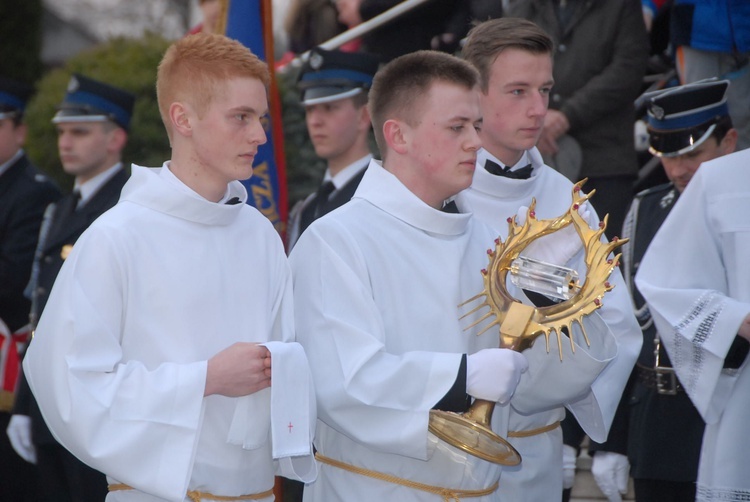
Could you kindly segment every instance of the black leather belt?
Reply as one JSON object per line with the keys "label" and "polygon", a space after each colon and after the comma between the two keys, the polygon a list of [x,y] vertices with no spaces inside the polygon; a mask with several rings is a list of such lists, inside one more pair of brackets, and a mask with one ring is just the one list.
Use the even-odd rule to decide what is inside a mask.
{"label": "black leather belt", "polygon": [[684,392],[684,389],[677,377],[673,368],[669,367],[649,368],[636,363],[636,375],[639,382],[647,388],[655,389],[659,395],[675,395],[679,392]]}

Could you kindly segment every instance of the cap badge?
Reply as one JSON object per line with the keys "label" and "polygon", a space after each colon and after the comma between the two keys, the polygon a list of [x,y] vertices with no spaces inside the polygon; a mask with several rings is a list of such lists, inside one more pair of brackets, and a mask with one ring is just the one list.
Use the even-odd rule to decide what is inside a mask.
{"label": "cap badge", "polygon": [[72,76],[68,84],[67,91],[67,92],[71,93],[76,91],[78,90],[80,85],[78,79],[74,76]]}
{"label": "cap badge", "polygon": [[315,70],[319,70],[322,66],[324,61],[323,56],[319,53],[313,53],[310,57],[309,63],[311,68]]}
{"label": "cap badge", "polygon": [[660,120],[664,119],[665,113],[664,109],[656,105],[652,105],[651,108],[651,112],[654,116],[656,119]]}

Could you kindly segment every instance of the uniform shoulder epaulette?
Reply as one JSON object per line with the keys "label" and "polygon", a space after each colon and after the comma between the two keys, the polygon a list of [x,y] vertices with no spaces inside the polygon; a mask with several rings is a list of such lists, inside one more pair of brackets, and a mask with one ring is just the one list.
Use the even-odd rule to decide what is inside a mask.
{"label": "uniform shoulder epaulette", "polygon": [[661,194],[670,191],[675,186],[670,182],[651,187],[641,191],[637,193],[635,197],[642,199],[648,196],[651,196],[657,194]]}

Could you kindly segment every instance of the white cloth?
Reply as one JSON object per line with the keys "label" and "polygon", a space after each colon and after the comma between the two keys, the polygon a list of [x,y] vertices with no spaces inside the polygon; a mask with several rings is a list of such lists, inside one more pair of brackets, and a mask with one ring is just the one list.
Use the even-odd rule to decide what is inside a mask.
{"label": "white cloth", "polygon": [[[110,492],[107,501],[182,501],[188,488],[224,496],[264,492],[273,486],[275,469],[270,438],[251,451],[227,442],[229,424],[242,399],[214,395],[203,398],[208,359],[235,342],[293,341],[291,276],[279,236],[265,217],[246,204],[226,205],[212,203],[172,185],[167,168],[151,169],[135,166],[117,205],[94,222],[82,236],[61,269],[24,362],[24,371],[54,437],[83,461],[107,474],[110,482],[128,484],[137,490]],[[232,194],[246,201],[247,193],[239,182],[229,184]]]}
{"label": "white cloth", "polygon": [[[642,344],[641,332],[633,313],[630,298],[619,270],[615,269],[610,278],[615,287],[604,296],[602,308],[584,319],[584,325],[592,346],[586,346],[578,327],[574,326],[575,355],[571,350],[569,340],[563,339],[563,362],[559,360],[557,339],[551,337],[549,354],[542,338],[524,353],[529,361],[529,369],[524,375],[513,399],[509,420],[509,431],[526,431],[546,426],[564,418],[564,405],[572,412],[588,435],[597,442],[605,440],[620,398]],[[487,150],[480,150],[472,186],[457,196],[455,201],[461,212],[472,212],[474,216],[492,226],[501,239],[507,238],[507,217],[513,217],[521,206],[528,206],[536,198],[536,218],[541,219],[555,218],[571,207],[573,184],[560,173],[545,165],[537,149],[533,148],[527,152],[534,169],[529,179],[519,180],[493,175],[483,168],[485,158],[498,162]],[[547,501],[559,497],[562,489],[562,435],[559,429],[535,436],[508,439],[524,458],[521,465],[504,469],[498,495],[502,500]],[[583,251],[567,264],[584,276]],[[592,209],[589,224],[595,228],[600,220]],[[598,194],[591,199],[594,210]]]}
{"label": "white cloth", "polygon": [[707,424],[703,439],[698,477],[698,500],[738,500],[750,498],[750,477],[746,473],[750,462],[750,443],[745,432],[750,408],[750,370],[746,359],[738,370],[723,369],[724,360],[743,320],[750,312],[750,265],[747,259],[750,248],[750,183],[750,150],[744,150],[706,163],[699,169],[652,241],[636,276],[636,284],[648,303],[659,333],[681,382]]}
{"label": "white cloth", "polygon": [[[449,446],[428,433],[429,410],[453,387],[463,354],[500,346],[496,330],[476,337],[477,329],[463,331],[478,315],[459,321],[459,317],[472,308],[456,307],[483,290],[481,271],[487,265],[486,249],[493,244],[495,233],[468,215],[443,213],[426,205],[376,162],[372,160],[352,201],[310,224],[289,256],[293,272],[297,334],[309,358],[318,398],[318,428],[315,441],[319,453],[339,461],[429,485],[468,490],[488,489],[498,478],[502,468]],[[305,489],[305,501],[358,500],[362,502],[392,500],[436,502],[436,495],[366,477],[323,464],[317,481]],[[507,408],[497,405],[492,417],[494,431],[503,436],[507,431]],[[495,495],[470,499],[477,502],[495,500]]]}

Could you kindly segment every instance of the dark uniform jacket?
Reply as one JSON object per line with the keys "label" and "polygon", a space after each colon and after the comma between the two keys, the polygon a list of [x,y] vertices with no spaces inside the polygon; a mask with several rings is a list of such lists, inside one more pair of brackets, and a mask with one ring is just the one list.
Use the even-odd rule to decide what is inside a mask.
{"label": "dark uniform jacket", "polygon": [[[318,198],[320,196],[319,192],[310,195],[303,201],[297,204],[291,211],[287,247],[289,253],[299,237],[315,218],[314,214]],[[366,165],[342,187],[331,194],[331,195],[323,205],[319,217],[343,205],[351,199],[364,175],[367,165]]]}
{"label": "dark uniform jacket", "polygon": [[638,163],[633,141],[633,130],[635,119],[634,101],[640,93],[649,55],[649,42],[643,19],[641,4],[638,0],[568,0],[568,5],[578,6],[565,30],[560,28],[553,0],[514,0],[506,12],[505,16],[526,18],[536,23],[550,35],[556,44],[553,72],[555,82],[550,98],[549,108],[562,111],[570,123],[569,134],[579,142],[583,156],[581,178],[632,175],[637,173]]}
{"label": "dark uniform jacket", "polygon": [[23,292],[29,280],[35,250],[45,208],[60,197],[60,192],[54,183],[44,175],[23,154],[0,178],[0,317],[12,332],[28,324],[30,304],[28,299],[24,297]]}
{"label": "dark uniform jacket", "polygon": [[[96,192],[93,197],[77,210],[66,213],[66,206],[70,207],[75,201],[72,194],[60,200],[54,209],[47,234],[42,237],[43,241],[37,256],[39,267],[37,284],[34,293],[34,308],[40,315],[47,301],[56,277],[69,251],[79,237],[97,217],[115,205],[119,199],[121,190],[128,178],[127,172],[122,168]],[[32,416],[32,433],[35,444],[55,442],[46,426],[26,380],[22,375],[19,384],[13,413]]]}
{"label": "dark uniform jacket", "polygon": [[[630,286],[638,319],[642,329],[644,338],[642,349],[630,385],[623,400],[628,406],[625,423],[629,422],[627,431],[612,431],[609,442],[627,444],[627,452],[631,466],[631,475],[635,478],[685,482],[695,482],[697,474],[704,422],[677,380],[676,394],[672,395],[659,394],[656,387],[653,370],[655,363],[655,344],[656,330],[645,302],[633,280],[648,246],[676,202],[679,193],[670,182],[639,193],[634,200],[632,209],[633,223],[624,229],[624,236],[631,239],[623,254],[627,275],[626,280]],[[659,354],[659,366],[668,368],[672,366],[663,344]]]}

